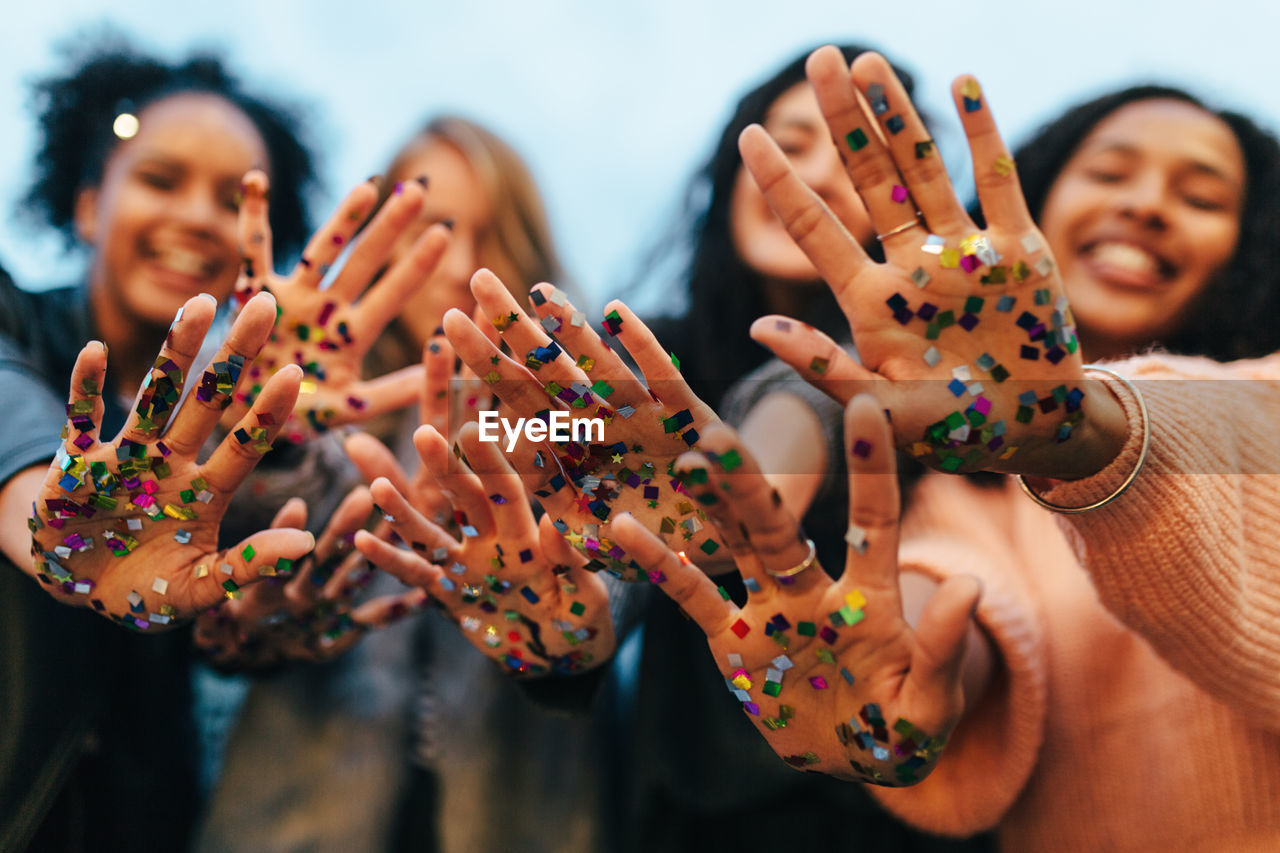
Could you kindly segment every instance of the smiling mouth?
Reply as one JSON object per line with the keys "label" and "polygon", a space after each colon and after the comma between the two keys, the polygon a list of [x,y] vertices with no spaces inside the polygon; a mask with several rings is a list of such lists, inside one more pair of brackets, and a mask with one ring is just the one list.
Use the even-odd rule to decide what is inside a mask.
{"label": "smiling mouth", "polygon": [[1084,245],[1079,255],[1090,265],[1118,275],[1128,283],[1155,284],[1167,283],[1176,277],[1177,269],[1173,263],[1146,249],[1132,243],[1109,240],[1102,240]]}
{"label": "smiling mouth", "polygon": [[158,250],[152,249],[145,252],[145,256],[152,262],[166,270],[187,277],[206,280],[214,279],[222,267],[221,260],[191,250],[173,247]]}

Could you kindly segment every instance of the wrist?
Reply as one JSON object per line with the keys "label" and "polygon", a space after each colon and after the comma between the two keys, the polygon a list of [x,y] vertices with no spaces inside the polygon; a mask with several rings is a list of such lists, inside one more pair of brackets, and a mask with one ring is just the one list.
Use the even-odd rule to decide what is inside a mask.
{"label": "wrist", "polygon": [[1082,382],[1081,387],[1085,394],[1085,419],[1073,429],[1069,440],[1059,443],[1048,443],[1036,448],[1026,448],[991,469],[1008,474],[1022,474],[1028,477],[1062,480],[1076,480],[1086,478],[1103,470],[1119,456],[1130,434],[1130,422],[1125,406],[1116,395],[1119,384],[1094,379]]}

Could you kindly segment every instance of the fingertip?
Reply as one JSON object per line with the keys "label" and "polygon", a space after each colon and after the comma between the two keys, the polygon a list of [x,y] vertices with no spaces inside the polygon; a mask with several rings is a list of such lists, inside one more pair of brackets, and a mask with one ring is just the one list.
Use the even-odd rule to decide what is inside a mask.
{"label": "fingertip", "polygon": [[255,168],[248,171],[244,176],[242,180],[242,190],[247,193],[251,192],[259,194],[264,194],[269,187],[270,183],[269,178],[265,171],[259,168]]}
{"label": "fingertip", "polygon": [[291,380],[301,381],[304,375],[302,367],[296,364],[290,363],[281,368],[276,375],[285,377]]}
{"label": "fingertip", "polygon": [[744,128],[739,135],[739,149],[745,152],[745,148],[753,146],[762,142],[762,137],[768,137],[767,133],[759,123],[751,123]]}
{"label": "fingertip", "polygon": [[268,310],[274,313],[276,309],[276,300],[273,294],[264,289],[257,292],[245,305],[245,310],[252,307],[256,310]]}

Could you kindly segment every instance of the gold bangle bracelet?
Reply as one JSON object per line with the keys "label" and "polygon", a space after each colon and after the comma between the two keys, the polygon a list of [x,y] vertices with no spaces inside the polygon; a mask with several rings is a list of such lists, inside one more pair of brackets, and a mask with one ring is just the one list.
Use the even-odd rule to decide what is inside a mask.
{"label": "gold bangle bracelet", "polygon": [[1142,440],[1137,462],[1123,482],[1110,494],[1095,502],[1084,506],[1070,507],[1051,503],[1031,489],[1023,475],[1019,474],[1016,479],[1024,493],[1039,505],[1054,512],[1065,514],[1080,514],[1100,508],[1112,502],[1122,495],[1133,483],[1144,466],[1149,450],[1151,433],[1149,413],[1141,393],[1128,379],[1111,369],[1092,364],[1085,365],[1084,369],[1106,374],[1122,383],[1135,398],[1142,421]]}

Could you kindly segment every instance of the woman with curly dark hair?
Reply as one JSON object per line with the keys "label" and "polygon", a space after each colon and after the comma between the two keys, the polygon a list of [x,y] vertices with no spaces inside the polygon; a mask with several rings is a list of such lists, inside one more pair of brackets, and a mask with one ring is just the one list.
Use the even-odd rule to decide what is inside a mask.
{"label": "woman with curly dark hair", "polygon": [[31,543],[26,518],[50,466],[76,353],[90,337],[106,342],[110,366],[102,393],[104,442],[125,420],[124,392],[140,385],[184,303],[201,293],[226,301],[241,269],[236,220],[243,177],[252,167],[271,176],[273,243],[278,256],[298,252],[308,233],[307,194],[314,179],[313,157],[300,139],[296,112],[252,94],[214,56],[198,55],[173,64],[138,52],[118,37],[67,50],[62,70],[36,83],[33,101],[40,137],[24,214],[63,233],[87,259],[84,282],[37,293],[18,290],[5,275],[0,282],[0,395],[10,406],[0,441],[0,479],[5,545],[0,574],[4,652],[0,675],[0,803],[0,849],[120,849],[143,838],[149,847],[183,848],[197,810],[196,757],[186,634],[138,637],[85,608],[67,607],[45,592],[18,567]]}
{"label": "woman with curly dark hair", "polygon": [[[1041,226],[1062,267],[1065,287],[1081,326],[1082,347],[1090,359],[1110,358],[1154,345],[1173,353],[1206,356],[1222,361],[1265,356],[1280,349],[1280,290],[1274,281],[1280,260],[1280,143],[1243,114],[1212,108],[1181,89],[1158,85],[1140,85],[1105,94],[1071,108],[1039,130],[1014,154],[1030,214]],[[1136,149],[1132,137],[1145,125],[1149,150],[1160,152],[1158,129],[1181,116],[1193,128],[1207,120],[1221,132],[1215,140],[1206,140],[1199,160],[1177,164],[1149,190],[1162,196],[1142,198],[1143,184],[1158,163]],[[1116,205],[1115,219],[1148,237],[1107,241],[1096,228],[1087,228],[1068,212],[1074,206]],[[1179,224],[1186,229],[1184,243],[1196,243],[1217,234],[1216,254],[1201,261],[1160,245]],[[1216,145],[1241,163],[1244,179],[1230,194],[1220,170],[1205,161]],[[1142,282],[1122,282],[1122,267],[1139,274],[1146,265],[1159,286],[1142,293]],[[1127,242],[1150,257],[1119,253],[1109,242]],[[1092,186],[1092,201],[1081,192]]]}

